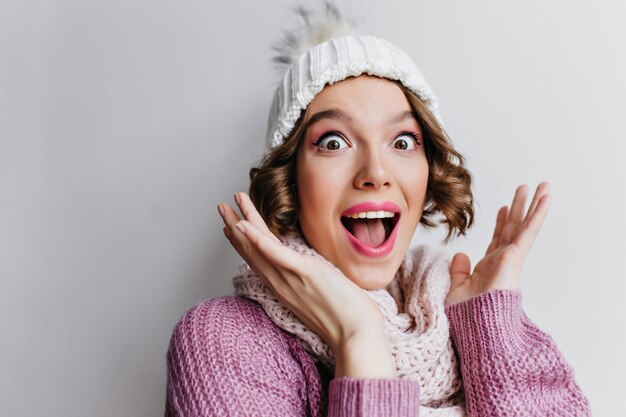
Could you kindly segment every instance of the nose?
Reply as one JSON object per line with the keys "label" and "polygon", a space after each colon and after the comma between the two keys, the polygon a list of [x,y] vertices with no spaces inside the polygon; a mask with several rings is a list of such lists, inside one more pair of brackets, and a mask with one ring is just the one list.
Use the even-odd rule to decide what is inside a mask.
{"label": "nose", "polygon": [[382,155],[381,152],[373,147],[369,147],[364,149],[359,157],[358,169],[354,179],[354,186],[358,189],[368,189],[377,190],[384,187],[390,187],[392,183],[392,179],[390,173]]}

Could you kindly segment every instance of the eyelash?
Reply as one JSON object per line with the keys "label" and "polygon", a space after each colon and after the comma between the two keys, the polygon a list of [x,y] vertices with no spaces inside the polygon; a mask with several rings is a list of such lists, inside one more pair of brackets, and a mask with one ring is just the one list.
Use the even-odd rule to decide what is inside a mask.
{"label": "eyelash", "polygon": [[[411,136],[414,140],[417,145],[421,145],[420,137],[418,133],[413,131],[406,130],[399,133],[394,139],[394,140],[400,136],[405,135]],[[326,139],[330,134],[334,134],[343,138],[343,136],[337,131],[332,129],[323,132],[314,144],[315,146],[319,146],[322,140]]]}

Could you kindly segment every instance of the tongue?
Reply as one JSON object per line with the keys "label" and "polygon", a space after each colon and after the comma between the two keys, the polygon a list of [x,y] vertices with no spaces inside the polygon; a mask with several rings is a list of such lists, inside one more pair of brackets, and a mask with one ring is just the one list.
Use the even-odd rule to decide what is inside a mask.
{"label": "tongue", "polygon": [[364,244],[371,247],[379,247],[385,240],[385,229],[381,219],[366,219],[354,221],[351,232],[356,238]]}

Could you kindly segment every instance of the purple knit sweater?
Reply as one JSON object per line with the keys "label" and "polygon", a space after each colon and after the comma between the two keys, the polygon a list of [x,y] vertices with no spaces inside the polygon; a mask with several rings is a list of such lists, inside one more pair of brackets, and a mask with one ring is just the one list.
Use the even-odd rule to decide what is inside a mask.
{"label": "purple knit sweater", "polygon": [[[335,378],[315,362],[294,337],[276,326],[256,302],[240,297],[227,296],[203,301],[186,312],[174,329],[167,355],[168,376],[165,417],[218,416],[296,416],[327,417],[352,416],[375,417],[381,416],[417,417],[419,413],[419,385],[417,381],[400,380]],[[573,371],[561,354],[552,338],[532,323],[521,308],[521,291],[495,290],[445,308],[455,349],[460,359],[468,416],[591,416],[589,403],[575,380]]]}

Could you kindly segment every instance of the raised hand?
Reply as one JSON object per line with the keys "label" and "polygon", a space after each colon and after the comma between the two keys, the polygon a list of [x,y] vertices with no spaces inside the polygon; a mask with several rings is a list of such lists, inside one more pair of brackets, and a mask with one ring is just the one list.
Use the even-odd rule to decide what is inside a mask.
{"label": "raised hand", "polygon": [[527,194],[527,185],[522,185],[517,188],[510,210],[507,206],[502,206],[498,213],[493,237],[484,257],[475,267],[470,275],[471,263],[469,257],[465,254],[460,252],[454,255],[450,268],[451,278],[451,286],[445,304],[446,306],[458,303],[486,292],[497,289],[518,289],[522,269],[525,258],[541,228],[547,215],[551,198],[549,182],[542,182],[537,188],[530,206],[524,217],[524,210]]}
{"label": "raised hand", "polygon": [[289,309],[310,329],[327,342],[335,354],[336,364],[336,376],[347,375],[358,377],[394,377],[395,369],[387,344],[380,311],[375,303],[367,296],[366,292],[351,281],[336,267],[323,259],[298,253],[284,245],[268,228],[246,193],[240,192],[234,196],[245,220],[241,220],[236,212],[227,204],[219,204],[218,209],[225,223],[224,232],[230,243],[263,281],[270,287],[280,303]]}

